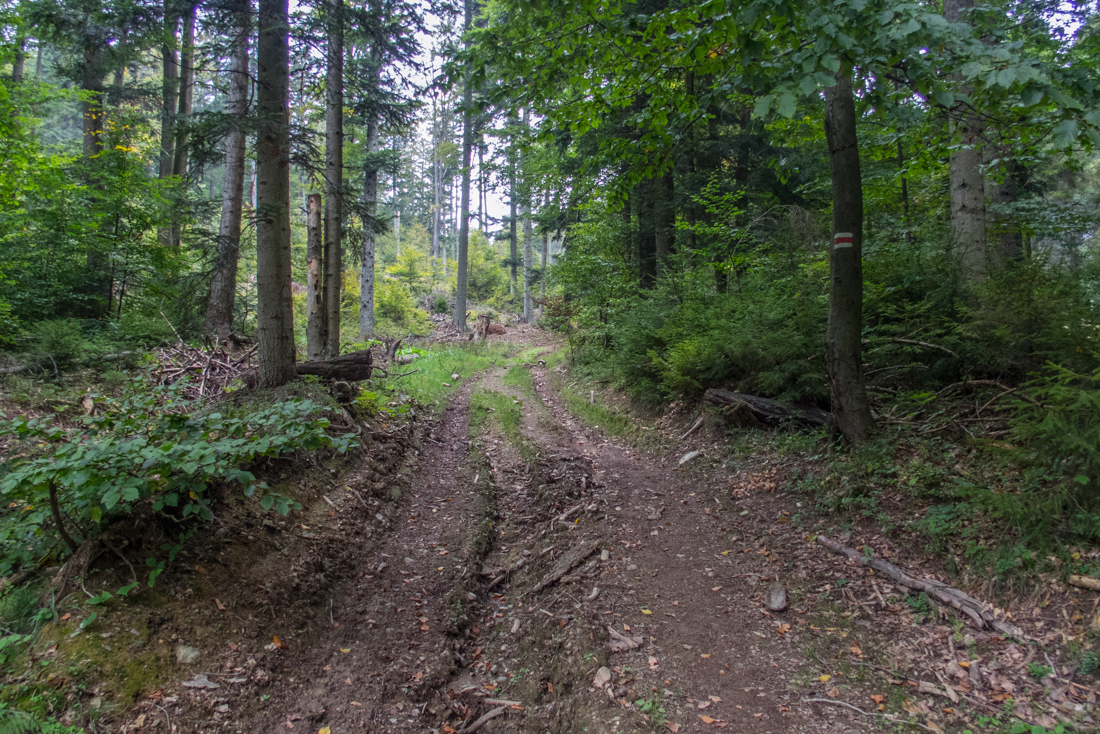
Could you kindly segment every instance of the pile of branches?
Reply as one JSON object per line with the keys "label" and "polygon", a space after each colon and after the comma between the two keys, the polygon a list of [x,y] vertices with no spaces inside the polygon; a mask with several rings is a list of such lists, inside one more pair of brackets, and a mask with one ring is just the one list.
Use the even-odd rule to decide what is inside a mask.
{"label": "pile of branches", "polygon": [[192,398],[201,398],[220,394],[232,381],[241,377],[243,373],[252,368],[252,362],[257,346],[244,353],[234,356],[227,353],[222,345],[212,343],[208,338],[202,348],[193,347],[181,341],[174,345],[157,350],[153,356],[156,365],[150,373],[156,385],[182,384],[183,393]]}
{"label": "pile of branches", "polygon": [[989,438],[995,438],[1009,433],[1008,422],[1014,413],[1015,407],[1011,401],[1001,402],[1003,398],[1011,396],[1033,403],[1038,404],[1034,399],[1020,392],[1022,386],[1011,387],[994,380],[964,380],[947,386],[939,391],[921,408],[903,417],[895,416],[901,404],[895,404],[883,417],[884,423],[917,425],[919,434],[935,434],[945,430],[954,430],[974,438],[977,433]]}

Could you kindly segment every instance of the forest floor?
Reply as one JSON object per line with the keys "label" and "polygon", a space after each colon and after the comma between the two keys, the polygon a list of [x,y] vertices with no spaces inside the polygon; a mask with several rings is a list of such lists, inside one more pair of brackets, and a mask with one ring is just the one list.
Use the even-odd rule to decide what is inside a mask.
{"label": "forest floor", "polygon": [[[372,460],[342,473],[328,467],[303,470],[299,481],[321,483],[314,501],[292,520],[240,531],[246,552],[232,552],[213,539],[182,563],[192,573],[171,588],[173,612],[153,609],[143,624],[130,629],[144,648],[162,651],[148,661],[174,669],[173,682],[141,697],[125,713],[121,729],[188,732],[562,732],[727,731],[754,733],[904,730],[1006,732],[1022,721],[1049,730],[1073,718],[1087,731],[1096,693],[1063,665],[1072,608],[1057,604],[1014,611],[1028,638],[1013,640],[965,625],[962,620],[812,542],[818,532],[914,571],[946,578],[933,562],[877,532],[873,526],[819,516],[808,533],[802,497],[785,486],[785,469],[767,455],[722,462],[722,439],[709,427],[682,441],[683,425],[630,418],[634,428],[619,437],[577,415],[577,407],[597,399],[566,367],[561,348],[544,333],[522,328],[513,336],[526,349],[517,358],[467,378],[443,413],[417,427],[378,433]],[[132,623],[123,615],[92,640],[103,647]],[[775,584],[782,584],[790,604],[781,612],[766,608]]]}

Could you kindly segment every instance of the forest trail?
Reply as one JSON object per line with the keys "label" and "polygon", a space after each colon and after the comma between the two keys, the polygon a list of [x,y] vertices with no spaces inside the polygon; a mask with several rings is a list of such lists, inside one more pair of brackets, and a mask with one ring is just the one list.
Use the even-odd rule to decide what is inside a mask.
{"label": "forest trail", "polygon": [[[796,609],[776,615],[763,610],[763,592],[780,571],[791,539],[773,534],[718,489],[575,420],[562,405],[564,371],[524,364],[496,369],[467,381],[425,441],[404,508],[393,516],[388,537],[361,560],[351,582],[333,591],[324,633],[307,647],[273,651],[280,659],[262,706],[225,725],[239,731],[422,732],[472,731],[482,715],[496,714],[478,728],[482,731],[683,731],[796,732],[858,730],[830,708],[818,716],[804,704],[807,660],[786,631]],[[613,652],[611,630],[625,650]]]}

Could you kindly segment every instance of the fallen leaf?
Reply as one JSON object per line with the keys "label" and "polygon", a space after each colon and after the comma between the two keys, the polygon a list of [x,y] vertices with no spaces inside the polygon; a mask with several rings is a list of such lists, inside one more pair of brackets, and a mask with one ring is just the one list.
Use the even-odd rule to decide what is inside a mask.
{"label": "fallen leaf", "polygon": [[969,668],[970,666],[970,662],[966,661],[959,661],[958,664],[961,667],[965,668]]}
{"label": "fallen leaf", "polygon": [[701,654],[701,658],[706,659],[708,659],[712,656],[709,654]]}
{"label": "fallen leaf", "polygon": [[716,586],[711,589],[713,592],[717,592],[721,590],[724,587],[720,586]]}
{"label": "fallen leaf", "polygon": [[873,701],[877,704],[881,704],[884,700],[884,696],[876,694],[871,696],[872,701]]}
{"label": "fallen leaf", "polygon": [[715,703],[720,703],[722,699],[717,696],[711,695],[707,698],[711,701]]}
{"label": "fallen leaf", "polygon": [[72,617],[72,613],[66,613],[61,617],[61,621],[66,621]]}
{"label": "fallen leaf", "polygon": [[350,653],[351,649],[352,648],[339,648],[341,653]]}
{"label": "fallen leaf", "polygon": [[831,675],[825,674],[827,675],[823,675],[819,676],[818,680],[821,682],[827,682],[831,679]]}
{"label": "fallen leaf", "polygon": [[850,648],[851,652],[857,656],[862,656],[862,650],[858,644],[853,644]]}
{"label": "fallen leaf", "polygon": [[208,575],[208,571],[202,567],[197,565],[195,567],[196,572],[197,571],[203,575]]}
{"label": "fallen leaf", "polygon": [[331,730],[330,727],[324,727],[318,730],[318,734],[331,734]]}
{"label": "fallen leaf", "polygon": [[641,611],[643,614],[650,615],[653,613],[651,610],[646,609],[642,609]]}
{"label": "fallen leaf", "polygon": [[827,691],[827,695],[835,699],[839,694],[839,688],[835,686]]}
{"label": "fallen leaf", "polygon": [[674,733],[678,732],[680,728],[680,725],[674,722],[668,721],[665,724],[666,729]]}
{"label": "fallen leaf", "polygon": [[221,603],[219,599],[215,598],[214,600],[217,608],[220,611],[225,611],[225,606]]}
{"label": "fallen leaf", "polygon": [[279,649],[284,649],[285,651],[289,647],[283,642],[275,635],[273,635],[273,644]]}

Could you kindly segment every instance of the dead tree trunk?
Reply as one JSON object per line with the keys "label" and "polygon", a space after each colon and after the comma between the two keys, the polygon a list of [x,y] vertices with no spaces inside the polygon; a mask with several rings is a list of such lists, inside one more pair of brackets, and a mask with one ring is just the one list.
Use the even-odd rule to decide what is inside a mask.
{"label": "dead tree trunk", "polygon": [[776,427],[801,427],[818,428],[828,425],[830,418],[829,413],[814,407],[797,405],[720,389],[708,389],[704,394],[704,401],[708,404],[723,408],[728,420],[742,426],[757,427],[761,426]]}
{"label": "dead tree trunk", "polygon": [[333,380],[356,381],[370,379],[373,368],[373,358],[371,350],[364,350],[341,355],[333,359],[322,361],[310,361],[297,364],[295,368],[298,376],[311,375]]}
{"label": "dead tree trunk", "polygon": [[344,109],[343,70],[344,41],[343,26],[343,0],[333,0],[329,19],[326,91],[326,148],[324,250],[323,254],[324,270],[325,356],[331,358],[339,356],[341,336],[342,243],[343,161],[343,113]]}

